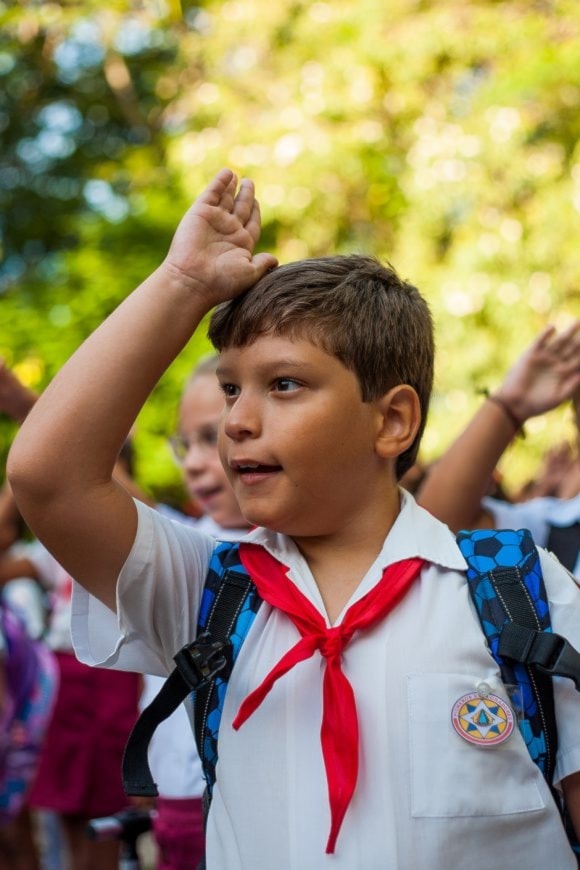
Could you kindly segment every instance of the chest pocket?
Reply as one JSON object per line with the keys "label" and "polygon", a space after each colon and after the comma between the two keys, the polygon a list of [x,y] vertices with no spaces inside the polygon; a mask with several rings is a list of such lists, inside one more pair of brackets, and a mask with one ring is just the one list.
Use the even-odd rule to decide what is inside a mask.
{"label": "chest pocket", "polygon": [[[483,746],[472,743],[456,732],[452,720],[452,712],[458,700],[474,692],[483,677],[449,673],[409,674],[407,685],[411,787],[411,815],[415,817],[448,818],[452,817],[493,816],[538,811],[546,806],[545,793],[547,789],[541,774],[529,755],[516,723],[509,737],[502,742]],[[488,679],[490,690],[508,704],[504,687]]]}

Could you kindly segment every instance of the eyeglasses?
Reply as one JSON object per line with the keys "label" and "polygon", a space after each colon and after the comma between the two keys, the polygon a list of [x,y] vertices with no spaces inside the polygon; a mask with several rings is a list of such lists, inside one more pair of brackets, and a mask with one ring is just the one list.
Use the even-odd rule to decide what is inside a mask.
{"label": "eyeglasses", "polygon": [[169,443],[176,459],[179,463],[183,463],[188,453],[193,446],[197,446],[199,450],[205,453],[213,452],[216,449],[218,441],[218,431],[216,427],[212,426],[208,426],[197,432],[190,433],[189,435],[177,435],[169,438]]}

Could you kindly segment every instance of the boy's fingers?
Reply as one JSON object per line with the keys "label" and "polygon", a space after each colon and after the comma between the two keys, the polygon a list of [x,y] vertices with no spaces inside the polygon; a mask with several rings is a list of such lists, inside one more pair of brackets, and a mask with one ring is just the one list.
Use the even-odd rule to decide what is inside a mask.
{"label": "boy's fingers", "polygon": [[580,322],[577,321],[555,338],[551,344],[551,350],[555,353],[559,355],[564,359],[570,359],[580,353],[580,335],[579,330],[580,326]]}
{"label": "boy's fingers", "polygon": [[219,172],[200,195],[197,200],[212,205],[219,205],[229,188],[233,185],[235,190],[236,179],[235,175],[231,170],[224,168]]}
{"label": "boy's fingers", "polygon": [[549,343],[551,338],[554,334],[556,330],[553,325],[549,325],[544,328],[540,334],[532,344],[532,349],[538,349],[546,347]]}
{"label": "boy's fingers", "polygon": [[234,203],[234,212],[244,226],[246,225],[251,218],[255,201],[255,192],[253,182],[249,179],[244,178],[241,181],[239,190]]}
{"label": "boy's fingers", "polygon": [[256,255],[251,259],[257,273],[257,278],[261,277],[269,271],[276,267],[278,264],[278,260],[274,255],[264,252]]}
{"label": "boy's fingers", "polygon": [[254,199],[251,211],[246,223],[246,229],[252,238],[255,245],[260,236],[261,228],[261,216],[260,207],[258,201]]}
{"label": "boy's fingers", "polygon": [[231,213],[234,209],[237,181],[237,176],[232,173],[232,178],[225,188],[218,204],[221,208]]}

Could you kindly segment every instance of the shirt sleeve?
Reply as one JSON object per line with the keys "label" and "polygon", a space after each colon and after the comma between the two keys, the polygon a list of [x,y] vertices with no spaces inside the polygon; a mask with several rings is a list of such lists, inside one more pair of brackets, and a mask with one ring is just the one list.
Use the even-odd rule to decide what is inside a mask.
{"label": "shirt sleeve", "polygon": [[[540,549],[540,558],[546,591],[550,602],[551,621],[554,632],[563,636],[578,650],[580,650],[580,589],[576,581],[554,556]],[[580,695],[571,679],[556,676],[553,680],[558,736],[558,748],[554,781],[555,785],[570,774],[580,771]]]}
{"label": "shirt sleeve", "polygon": [[135,542],[117,580],[117,615],[75,582],[73,586],[71,629],[74,649],[78,658],[87,664],[166,676],[174,666],[173,655],[195,637],[200,600],[215,540],[193,528],[171,521],[137,500],[138,524]]}

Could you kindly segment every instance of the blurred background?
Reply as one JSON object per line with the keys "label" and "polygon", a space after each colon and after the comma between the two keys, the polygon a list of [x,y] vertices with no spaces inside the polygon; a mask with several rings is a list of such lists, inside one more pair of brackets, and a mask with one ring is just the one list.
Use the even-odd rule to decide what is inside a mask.
{"label": "blurred background", "polygon": [[[173,0],[145,2],[10,2],[0,3],[0,354],[25,383],[39,392],[89,332],[162,260],[180,215],[214,173],[224,165],[255,179],[264,219],[261,247],[275,252],[281,262],[327,253],[367,252],[389,261],[427,296],[436,320],[438,352],[436,389],[422,453],[427,461],[439,455],[481,402],[480,389],[494,389],[509,366],[548,321],[562,327],[580,315],[580,8],[577,0],[418,0],[302,2],[298,0],[231,0],[190,5]],[[175,425],[177,400],[186,373],[209,347],[201,333],[170,369],[143,410],[136,427],[137,479],[157,500],[179,499],[180,475],[165,444]],[[518,440],[501,461],[506,481],[514,487],[528,479],[550,445],[574,436],[572,416],[565,407],[528,423],[526,442]],[[15,429],[2,419],[0,451],[3,460]]]}

